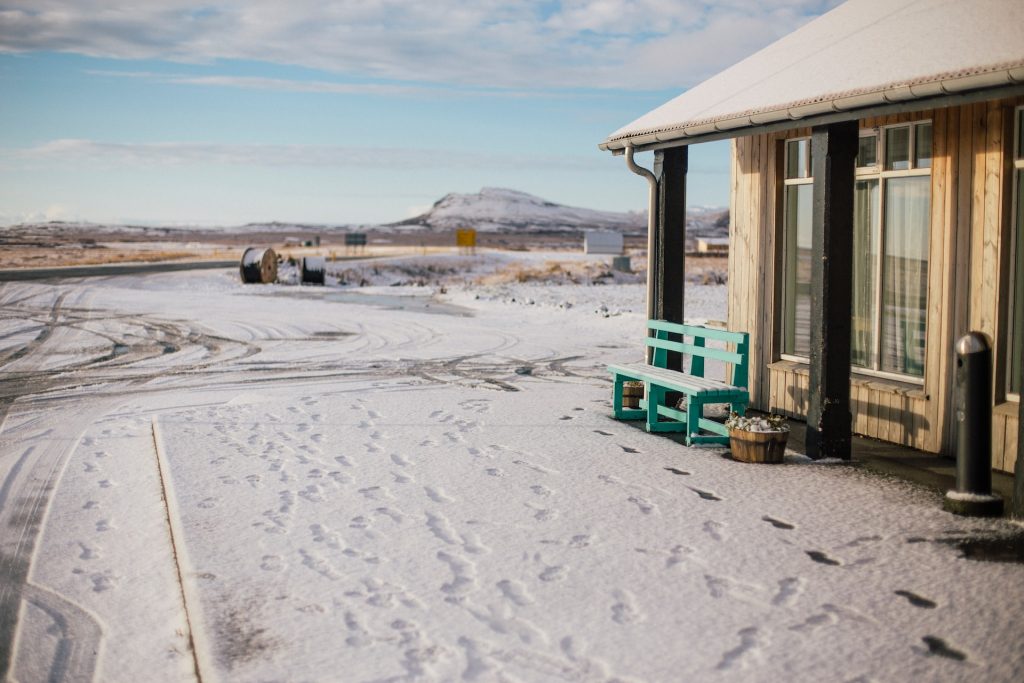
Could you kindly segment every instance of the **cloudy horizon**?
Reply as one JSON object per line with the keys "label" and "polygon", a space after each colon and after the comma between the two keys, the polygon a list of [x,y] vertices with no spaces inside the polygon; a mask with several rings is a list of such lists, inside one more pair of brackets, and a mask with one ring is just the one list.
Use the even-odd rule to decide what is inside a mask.
{"label": "cloudy horizon", "polygon": [[[6,100],[0,111],[0,224],[43,218],[115,222],[130,215],[154,222],[244,222],[273,219],[313,222],[373,223],[399,219],[450,192],[475,192],[484,186],[511,187],[564,204],[616,211],[644,209],[647,189],[619,160],[596,149],[607,134],[836,5],[838,0],[695,2],[606,0],[553,2],[444,2],[415,5],[389,0],[370,2],[269,2],[160,0],[141,6],[92,0],[0,0],[0,84]],[[693,147],[689,195],[693,204],[724,205],[728,202],[728,142]]]}

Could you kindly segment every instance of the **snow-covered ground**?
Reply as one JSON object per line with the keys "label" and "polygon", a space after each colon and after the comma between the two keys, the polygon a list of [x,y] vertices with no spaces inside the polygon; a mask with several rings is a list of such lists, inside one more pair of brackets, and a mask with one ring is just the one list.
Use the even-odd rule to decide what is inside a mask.
{"label": "snow-covered ground", "polygon": [[[1008,522],[968,520],[944,513],[935,493],[843,465],[817,465],[791,454],[783,466],[734,463],[721,448],[691,448],[611,418],[606,364],[642,358],[644,285],[633,275],[606,277],[600,257],[487,253],[349,264],[333,277],[362,287],[243,286],[234,272],[195,272],[2,285],[0,477],[1,646],[15,680],[180,681],[200,677],[206,681],[832,681],[1014,681],[1024,676],[1024,566],[964,560],[953,541],[1016,529]],[[725,287],[689,285],[685,310],[694,321],[725,318]]]}

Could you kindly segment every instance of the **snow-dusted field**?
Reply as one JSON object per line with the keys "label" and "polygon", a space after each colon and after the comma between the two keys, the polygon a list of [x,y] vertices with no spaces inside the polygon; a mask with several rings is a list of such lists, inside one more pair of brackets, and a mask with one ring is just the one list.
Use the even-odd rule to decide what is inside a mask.
{"label": "snow-dusted field", "polygon": [[[793,455],[781,466],[745,465],[722,457],[724,448],[690,448],[611,419],[606,364],[642,357],[644,287],[635,276],[603,277],[599,259],[535,254],[486,254],[368,263],[336,275],[363,287],[242,286],[234,272],[201,272],[3,285],[0,336],[4,420],[0,431],[3,651],[15,680],[180,681],[200,677],[205,681],[823,681],[1012,681],[1024,678],[1024,566],[964,560],[950,540],[1011,529],[1004,521],[971,521],[944,513],[935,494],[846,466],[813,464]],[[690,285],[686,315],[697,321],[725,318],[725,287]]]}

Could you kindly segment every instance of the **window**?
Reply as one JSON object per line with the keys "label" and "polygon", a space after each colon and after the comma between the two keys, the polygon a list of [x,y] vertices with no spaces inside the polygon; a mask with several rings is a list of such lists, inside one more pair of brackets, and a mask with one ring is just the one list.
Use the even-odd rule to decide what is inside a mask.
{"label": "window", "polygon": [[1008,378],[1008,390],[1019,397],[1022,392],[1021,380],[1024,351],[1024,108],[1017,108],[1016,115],[1014,157],[1014,233],[1011,243],[1013,259],[1010,299],[1010,328],[1007,348],[1009,349]]}
{"label": "window", "polygon": [[786,170],[784,182],[785,222],[784,247],[785,251],[784,316],[785,321],[783,347],[786,353],[807,357],[809,353],[811,256],[811,233],[813,180],[810,174],[811,162],[809,137],[786,142]]}
{"label": "window", "polygon": [[[913,381],[923,377],[926,322],[930,208],[931,122],[916,122],[862,132],[856,165],[853,249],[851,363],[862,371],[896,375]],[[803,168],[803,161],[792,161],[791,155],[807,155],[809,170],[809,153],[800,145],[810,141],[796,140],[787,142],[784,243],[785,255],[783,353],[801,357],[809,356],[811,177],[795,177],[794,171]]]}

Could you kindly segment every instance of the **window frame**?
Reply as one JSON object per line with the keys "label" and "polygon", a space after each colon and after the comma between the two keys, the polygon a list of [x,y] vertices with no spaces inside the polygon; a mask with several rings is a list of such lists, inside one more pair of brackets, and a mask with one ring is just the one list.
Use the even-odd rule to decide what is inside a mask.
{"label": "window frame", "polygon": [[[924,124],[935,126],[931,117],[917,120],[860,129],[858,142],[865,137],[875,136],[875,164],[868,166],[855,166],[855,181],[878,179],[878,199],[879,223],[875,237],[879,246],[875,259],[874,316],[872,323],[872,337],[875,345],[872,352],[873,368],[851,364],[851,373],[920,386],[925,384],[926,370],[919,376],[881,370],[881,336],[884,272],[884,241],[886,233],[885,215],[885,182],[889,179],[911,177],[931,177],[934,163],[934,156],[929,156],[929,166],[917,168],[917,126]],[[908,128],[908,169],[885,170],[885,147],[886,131],[896,128]],[[813,183],[810,164],[810,144],[808,144],[808,177],[796,179],[787,178],[789,159],[789,143],[798,140],[811,139],[802,137],[784,139],[783,188],[783,250],[787,253],[788,226],[784,223],[789,211],[787,185]],[[785,352],[786,329],[791,295],[785,286],[785,277],[783,283],[783,305],[779,339],[780,359],[794,362],[809,363],[809,357]],[[932,218],[929,211],[929,246],[931,241]],[[925,309],[926,331],[927,336],[928,305],[926,301]],[[929,182],[929,198],[932,196]],[[787,265],[784,261],[784,272]]]}
{"label": "window frame", "polygon": [[[789,237],[788,221],[789,211],[789,196],[788,187],[796,185],[813,185],[812,165],[812,139],[810,135],[783,139],[782,196],[782,238],[783,256],[782,310],[779,339],[779,348],[784,349],[787,335],[786,326],[794,295],[786,285],[788,281],[785,277],[787,263],[786,262],[790,247],[788,243]],[[788,178],[789,164],[790,143],[806,141],[805,161],[807,172],[806,177]],[[783,352],[778,355],[784,360],[807,362],[810,358]]]}
{"label": "window frame", "polygon": [[[1024,127],[1024,106],[1019,106],[1014,109],[1013,120],[1013,145],[1011,150],[1013,198],[1012,202],[1010,239],[1009,244],[1010,262],[1007,297],[1007,329],[1005,337],[1006,359],[1003,385],[1006,401],[1021,402],[1021,393],[1012,391],[1013,380],[1012,371],[1013,332],[1017,321],[1014,318],[1016,303],[1014,299],[1018,265],[1017,261],[1018,241],[1024,238],[1024,216],[1020,216],[1024,208],[1024,197],[1020,197],[1021,176],[1024,176],[1024,141],[1021,134]],[[1024,340],[1015,340],[1023,344]]]}

